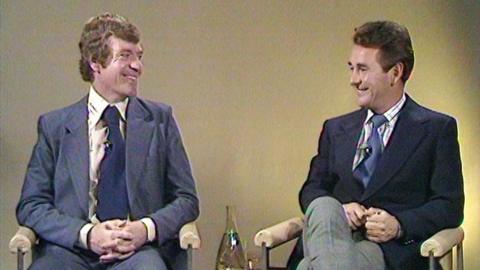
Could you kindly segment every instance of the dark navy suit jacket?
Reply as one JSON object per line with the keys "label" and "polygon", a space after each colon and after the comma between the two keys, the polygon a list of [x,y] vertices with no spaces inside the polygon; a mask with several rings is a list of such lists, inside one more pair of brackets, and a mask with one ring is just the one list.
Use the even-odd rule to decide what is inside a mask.
{"label": "dark navy suit jacket", "polygon": [[427,261],[420,257],[420,244],[441,229],[459,226],[462,221],[464,201],[463,183],[456,122],[453,118],[418,105],[408,95],[406,102],[400,113],[394,130],[369,184],[366,189],[352,174],[352,166],[357,144],[368,110],[363,109],[326,121],[320,136],[318,153],[311,161],[308,177],[301,190],[299,197],[302,210],[306,210],[308,206],[315,198],[323,196],[332,196],[342,203],[357,202],[367,207],[375,207],[384,209],[397,218],[404,232],[403,238],[380,244],[384,254],[388,269],[427,269]]}
{"label": "dark navy suit jacket", "polygon": [[[19,224],[32,228],[41,239],[41,245],[46,243],[60,246],[73,250],[79,249],[78,244],[79,232],[82,226],[88,222],[89,164],[88,128],[87,119],[87,96],[75,104],[40,116],[38,123],[38,139],[29,162],[20,200],[17,207],[17,217]],[[182,225],[196,219],[199,213],[199,208],[195,185],[190,166],[177,125],[172,115],[172,109],[168,105],[147,101],[131,96],[127,107],[126,142],[126,180],[131,220],[135,220],[145,217],[151,217],[156,225],[156,245],[170,257],[178,251],[178,245],[171,244],[178,240],[178,233]]]}

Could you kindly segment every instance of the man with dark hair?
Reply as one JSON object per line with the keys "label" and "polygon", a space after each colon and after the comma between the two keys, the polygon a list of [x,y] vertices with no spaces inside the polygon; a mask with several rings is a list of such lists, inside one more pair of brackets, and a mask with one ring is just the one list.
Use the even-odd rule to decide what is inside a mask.
{"label": "man with dark hair", "polygon": [[362,109],[325,121],[319,140],[318,153],[311,161],[308,177],[301,190],[299,197],[302,210],[305,214],[306,226],[303,236],[304,258],[297,269],[427,269],[427,261],[420,256],[420,246],[423,241],[440,230],[458,226],[463,218],[464,194],[456,122],[453,118],[418,105],[405,92],[405,84],[413,70],[414,56],[410,37],[406,28],[391,21],[367,22],[356,29],[353,38],[354,43],[348,65],[351,71],[350,83],[357,95],[358,104]]}
{"label": "man with dark hair", "polygon": [[38,137],[27,171],[17,211],[19,224],[32,228],[40,238],[37,255],[29,269],[171,269],[173,264],[178,265],[184,253],[180,251],[177,236],[181,226],[197,218],[199,209],[195,185],[188,159],[170,106],[137,98],[138,81],[143,71],[142,57],[143,53],[139,30],[123,17],[107,13],[87,20],[80,38],[80,72],[84,80],[91,84],[88,95],[75,104],[40,116],[38,123]]}

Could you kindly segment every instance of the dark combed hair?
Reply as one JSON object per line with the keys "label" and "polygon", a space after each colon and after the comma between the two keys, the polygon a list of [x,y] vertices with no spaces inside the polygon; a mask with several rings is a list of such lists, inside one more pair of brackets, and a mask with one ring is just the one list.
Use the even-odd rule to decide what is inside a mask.
{"label": "dark combed hair", "polygon": [[399,62],[403,63],[404,67],[402,78],[403,82],[406,82],[409,78],[413,69],[414,63],[414,53],[410,36],[407,28],[392,21],[376,21],[372,22],[367,22],[354,30],[353,40],[354,44],[369,48],[376,48],[380,50],[380,57],[378,60],[384,70],[387,71],[397,63]]}
{"label": "dark combed hair", "polygon": [[105,67],[107,66],[107,62],[112,52],[109,46],[108,41],[111,36],[136,44],[140,41],[140,33],[137,27],[129,22],[127,19],[119,15],[108,13],[104,13],[104,14],[91,18],[86,22],[81,35],[79,46],[81,57],[79,63],[79,69],[83,80],[89,82],[94,82],[93,71],[90,66],[90,63],[98,63]]}

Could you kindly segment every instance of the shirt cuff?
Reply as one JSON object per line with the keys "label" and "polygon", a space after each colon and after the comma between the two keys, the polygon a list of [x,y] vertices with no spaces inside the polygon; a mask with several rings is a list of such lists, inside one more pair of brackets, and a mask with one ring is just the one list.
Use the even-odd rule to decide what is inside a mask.
{"label": "shirt cuff", "polygon": [[152,242],[155,240],[156,236],[156,229],[154,221],[150,218],[142,218],[140,221],[144,224],[147,230],[147,240],[148,242]]}
{"label": "shirt cuff", "polygon": [[80,246],[83,248],[88,250],[89,249],[88,244],[88,234],[90,231],[94,226],[94,225],[90,223],[86,223],[81,229],[79,234]]}
{"label": "shirt cuff", "polygon": [[396,239],[399,239],[403,237],[404,233],[400,224],[399,222],[398,226],[397,235],[396,234]]}

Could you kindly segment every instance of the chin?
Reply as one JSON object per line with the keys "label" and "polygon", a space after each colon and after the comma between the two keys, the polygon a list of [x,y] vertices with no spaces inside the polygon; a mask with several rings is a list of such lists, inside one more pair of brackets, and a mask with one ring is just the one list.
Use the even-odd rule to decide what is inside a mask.
{"label": "chin", "polygon": [[362,108],[368,108],[370,104],[370,99],[366,98],[358,98],[357,101],[358,106],[360,106]]}
{"label": "chin", "polygon": [[371,103],[372,99],[372,96],[370,92],[368,91],[357,91],[357,104],[362,107],[364,107]]}
{"label": "chin", "polygon": [[125,91],[125,94],[128,96],[137,96],[137,87],[132,87],[134,88],[130,88]]}

